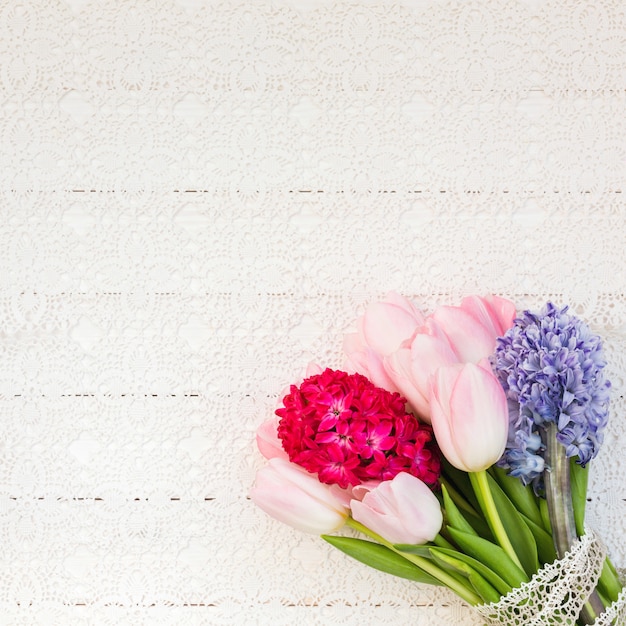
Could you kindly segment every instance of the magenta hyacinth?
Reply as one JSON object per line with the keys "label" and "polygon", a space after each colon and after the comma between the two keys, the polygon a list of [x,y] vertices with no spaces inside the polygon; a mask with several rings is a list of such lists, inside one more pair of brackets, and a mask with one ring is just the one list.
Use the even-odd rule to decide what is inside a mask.
{"label": "magenta hyacinth", "polygon": [[411,414],[406,411],[404,398],[397,393],[392,393],[376,386],[362,375],[327,369],[320,374],[305,379],[300,386],[291,385],[289,394],[284,397],[282,407],[275,411],[279,418],[278,435],[290,460],[318,476],[321,482],[338,485],[343,488],[374,480],[389,480],[401,472],[408,472],[431,486],[437,485],[440,468],[439,452],[430,427],[421,423]]}

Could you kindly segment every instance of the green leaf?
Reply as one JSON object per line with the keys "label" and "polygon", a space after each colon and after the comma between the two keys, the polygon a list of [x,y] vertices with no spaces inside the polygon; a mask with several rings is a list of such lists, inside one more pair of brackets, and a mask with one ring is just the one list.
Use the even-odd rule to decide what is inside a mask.
{"label": "green leaf", "polygon": [[496,602],[500,599],[500,595],[490,583],[467,563],[463,560],[451,555],[444,551],[437,552],[435,548],[433,555],[438,562],[446,568],[450,568],[466,577],[470,582],[475,591],[481,596],[483,602],[487,603]]}
{"label": "green leaf", "polygon": [[483,563],[472,557],[464,553],[444,548],[432,547],[430,549],[434,557],[443,555],[454,558],[463,562],[473,569],[488,581],[501,595],[505,595],[512,590],[512,586],[510,585],[491,569]]}
{"label": "green leaf", "polygon": [[583,467],[576,462],[577,457],[570,459],[570,479],[571,497],[577,534],[581,537],[584,533],[584,524],[586,504],[589,469],[589,465]]}
{"label": "green leaf", "polygon": [[449,527],[449,533],[464,552],[477,560],[493,571],[509,585],[513,588],[518,587],[524,582],[528,582],[529,578],[522,569],[517,566],[500,546],[480,537],[475,536]]}
{"label": "green leaf", "polygon": [[455,499],[448,491],[446,485],[442,482],[443,506],[446,523],[458,529],[487,538],[491,540],[493,536],[490,528],[484,519],[476,514],[467,510],[464,512],[458,507]]}
{"label": "green leaf", "polygon": [[394,544],[393,548],[398,551],[404,553],[417,555],[426,558],[431,558],[430,547],[433,544]]}
{"label": "green leaf", "polygon": [[379,544],[365,540],[355,538],[339,536],[322,535],[323,539],[349,556],[369,566],[392,575],[431,585],[442,585],[439,581],[425,572],[421,568],[410,562],[392,550]]}
{"label": "green leaf", "polygon": [[552,530],[547,502],[545,498],[540,498],[539,502],[539,506],[542,519],[542,523],[545,530],[552,536]]}
{"label": "green leaf", "polygon": [[448,525],[461,531],[476,535],[478,534],[474,529],[467,521],[454,502],[451,498],[445,485],[442,485],[442,491],[444,503],[444,512],[446,521]]}
{"label": "green leaf", "polygon": [[611,603],[616,601],[622,589],[618,573],[608,557],[605,560],[600,578],[598,582],[598,589],[605,597],[609,598]]}
{"label": "green leaf", "polygon": [[453,466],[444,458],[442,460],[442,475],[446,477],[454,486],[458,492],[464,496],[471,507],[478,513],[480,512],[480,507],[473,490],[468,473],[458,469]]}
{"label": "green leaf", "polygon": [[538,499],[530,485],[524,486],[520,479],[509,475],[505,469],[494,466],[491,469],[492,475],[519,512],[538,525],[543,525],[538,503]]}
{"label": "green leaf", "polygon": [[440,533],[433,539],[433,543],[438,547],[454,549],[454,545]]}
{"label": "green leaf", "polygon": [[522,515],[523,518],[533,535],[537,546],[538,556],[542,564],[552,563],[557,557],[553,539],[551,535],[544,530],[543,526],[537,525],[531,520]]}
{"label": "green leaf", "polygon": [[[416,555],[429,560],[434,561],[434,558],[430,551],[431,544],[418,545],[406,544],[394,544],[393,549],[405,554]],[[463,577],[459,575],[454,569],[451,574],[457,581],[463,582]]]}
{"label": "green leaf", "polygon": [[479,536],[492,540],[494,539],[491,529],[486,521],[482,517],[478,517],[470,515],[468,515],[466,519]]}
{"label": "green leaf", "polygon": [[495,589],[481,576],[476,572],[472,572],[469,576],[469,580],[473,588],[483,599],[486,604],[493,603],[497,603],[501,597]]}
{"label": "green leaf", "polygon": [[487,478],[490,490],[497,510],[510,542],[526,573],[530,577],[536,573],[540,567],[537,552],[537,546],[533,535],[525,521],[510,500],[492,477],[488,475]]}

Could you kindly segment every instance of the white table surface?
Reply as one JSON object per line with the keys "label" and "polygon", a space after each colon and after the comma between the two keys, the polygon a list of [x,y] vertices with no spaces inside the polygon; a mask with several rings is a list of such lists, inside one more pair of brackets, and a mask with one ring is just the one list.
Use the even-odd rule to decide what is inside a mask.
{"label": "white table surface", "polygon": [[395,288],[428,310],[471,293],[507,295],[522,308],[552,300],[569,305],[605,337],[613,389],[613,411],[604,449],[593,464],[589,520],[605,539],[618,565],[626,566],[625,402],[626,285],[626,21],[621,1],[448,0],[387,2],[140,0],[2,0],[0,9],[0,624],[380,624],[437,626],[481,623],[452,594],[385,576],[348,560],[318,539],[283,527],[252,506],[246,495],[262,459],[252,444],[256,427],[272,413],[281,389],[299,376],[309,361],[339,367],[342,336],[366,304]]}

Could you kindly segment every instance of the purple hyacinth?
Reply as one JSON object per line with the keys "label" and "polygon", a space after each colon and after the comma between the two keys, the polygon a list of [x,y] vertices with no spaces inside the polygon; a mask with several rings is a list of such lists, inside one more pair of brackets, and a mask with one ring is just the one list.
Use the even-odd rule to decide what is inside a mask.
{"label": "purple hyacinth", "polygon": [[568,307],[559,309],[549,302],[538,315],[525,310],[503,337],[498,339],[493,363],[495,372],[506,392],[508,398],[510,423],[508,444],[500,463],[526,484],[533,482],[537,488],[544,468],[543,447],[541,439],[542,424],[554,421],[558,430],[557,439],[566,449],[567,457],[578,457],[578,462],[584,466],[597,455],[608,418],[609,390],[610,384],[604,375],[605,362],[600,338],[592,333],[587,325],[568,312]]}

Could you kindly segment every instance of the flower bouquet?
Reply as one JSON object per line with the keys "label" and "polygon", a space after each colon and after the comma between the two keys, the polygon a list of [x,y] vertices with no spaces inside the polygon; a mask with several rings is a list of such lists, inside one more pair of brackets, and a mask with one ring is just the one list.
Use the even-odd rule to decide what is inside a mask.
{"label": "flower bouquet", "polygon": [[[268,514],[303,531],[314,533],[351,557],[387,573],[423,583],[446,586],[471,605],[491,624],[522,625],[626,624],[626,593],[600,539],[584,522],[589,463],[598,453],[608,416],[609,390],[601,342],[579,318],[549,302],[538,314],[527,311],[518,315],[512,302],[496,296],[465,298],[458,307],[441,306],[427,317],[408,300],[392,292],[385,301],[371,304],[344,340],[345,370],[310,368],[304,381],[290,387],[274,417],[260,426],[256,444],[269,463],[259,471],[250,498]],[[333,534],[346,526],[358,533]]]}

